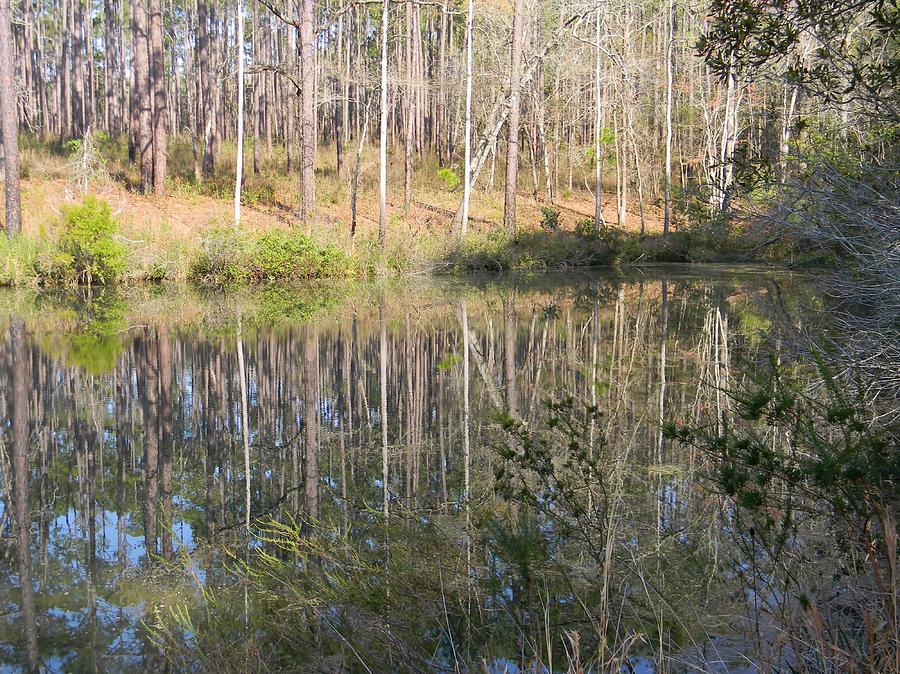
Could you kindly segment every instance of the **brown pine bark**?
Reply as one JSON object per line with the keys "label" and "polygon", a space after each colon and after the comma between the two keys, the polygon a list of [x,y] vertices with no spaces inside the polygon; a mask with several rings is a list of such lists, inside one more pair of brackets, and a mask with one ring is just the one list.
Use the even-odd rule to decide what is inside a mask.
{"label": "brown pine bark", "polygon": [[82,0],[73,0],[72,11],[73,53],[73,131],[76,136],[81,136],[85,130],[86,115],[85,106],[85,83],[84,60],[85,43],[83,35],[84,27]]}
{"label": "brown pine bark", "polygon": [[203,127],[198,131],[204,140],[202,175],[210,175],[214,170],[213,123],[213,85],[210,64],[209,15],[207,0],[198,0],[198,56],[200,79],[200,94],[201,102],[198,120]]}
{"label": "brown pine bark", "polygon": [[438,40],[438,54],[437,58],[438,68],[438,86],[437,101],[435,106],[434,127],[435,144],[437,149],[439,167],[449,163],[449,153],[445,157],[444,150],[444,140],[446,124],[446,109],[447,105],[446,94],[446,48],[448,24],[447,18],[450,10],[449,0],[445,0],[445,4],[439,7],[440,14]]}
{"label": "brown pine bark", "polygon": [[69,20],[68,1],[63,0],[61,5],[62,23],[62,34],[60,40],[60,68],[58,76],[59,92],[59,107],[58,111],[60,128],[60,136],[63,140],[71,134],[71,102],[69,73],[70,69],[70,38],[71,32]]}
{"label": "brown pine bark", "polygon": [[[294,90],[289,90],[284,97],[285,137],[287,170],[288,174],[293,173],[295,161],[295,142],[296,144]],[[296,52],[296,29],[290,25],[287,29],[287,66],[288,72],[294,73]],[[288,0],[287,4],[289,16],[293,16],[294,8],[294,0]]]}
{"label": "brown pine bark", "polygon": [[118,53],[116,39],[116,25],[117,15],[114,4],[114,0],[104,0],[104,45],[105,53],[104,60],[105,127],[108,134],[115,135],[120,131],[119,112],[117,108],[117,101],[115,79],[118,73]]}
{"label": "brown pine bark", "polygon": [[[252,153],[252,169],[254,174],[259,174],[260,170],[259,163],[259,147],[260,117],[261,113],[260,108],[260,92],[262,80],[262,76],[255,73],[252,77],[253,90],[252,95],[252,114],[253,118],[252,131],[253,142]],[[259,2],[254,0],[252,14],[252,34],[251,38],[253,53],[253,59],[256,64],[264,63],[263,58],[259,52]]]}
{"label": "brown pine bark", "polygon": [[[21,217],[18,136],[18,117],[16,96],[4,94],[0,99],[0,128],[2,132],[4,155],[4,177],[6,220],[6,233],[9,238],[21,230]],[[12,26],[12,13],[11,0],[0,0],[0,92],[15,92],[13,71],[14,63],[14,52]]]}
{"label": "brown pine bark", "polygon": [[301,79],[300,111],[301,127],[301,152],[300,163],[301,173],[300,222],[306,226],[315,212],[315,167],[316,145],[315,77],[314,0],[300,0],[300,45]]}
{"label": "brown pine bark", "polygon": [[133,86],[132,104],[134,108],[133,121],[138,122],[134,135],[136,153],[140,160],[142,190],[146,193],[152,192],[153,184],[153,147],[151,109],[151,100],[147,16],[143,0],[132,0]]}
{"label": "brown pine bark", "polygon": [[150,68],[150,82],[152,89],[152,100],[153,192],[158,197],[164,197],[166,192],[166,169],[167,153],[166,144],[168,129],[168,110],[165,80],[165,56],[163,50],[162,19],[161,0],[149,0],[150,28],[149,36]]}

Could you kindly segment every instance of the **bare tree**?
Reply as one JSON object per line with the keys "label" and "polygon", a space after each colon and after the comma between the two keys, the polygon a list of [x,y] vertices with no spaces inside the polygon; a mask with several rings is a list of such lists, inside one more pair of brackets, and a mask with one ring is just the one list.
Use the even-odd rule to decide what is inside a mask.
{"label": "bare tree", "polygon": [[596,235],[604,223],[602,211],[602,205],[603,133],[604,93],[602,81],[602,64],[603,14],[602,9],[598,7],[595,16],[594,91],[595,100],[594,123],[594,199],[595,203],[593,225],[593,231]]}
{"label": "bare tree", "polygon": [[667,16],[666,75],[667,79],[666,94],[666,130],[664,196],[664,213],[663,234],[668,234],[671,222],[672,180],[673,101],[673,71],[674,29],[675,11],[674,0],[669,0]]}
{"label": "bare tree", "polygon": [[[384,250],[386,246],[387,202],[387,147],[388,113],[388,28],[389,0],[383,0],[382,6],[381,29],[381,41],[380,66],[381,70],[380,101],[379,163],[379,246]],[[384,507],[387,508],[387,500]]]}
{"label": "bare tree", "polygon": [[510,236],[514,238],[516,234],[516,209],[519,145],[519,132],[520,102],[523,38],[524,10],[524,0],[514,0],[513,30],[510,65],[510,87],[507,150],[507,157],[504,211],[504,222]]}
{"label": "bare tree", "polygon": [[466,101],[465,126],[464,175],[464,190],[461,226],[459,230],[459,238],[465,238],[468,229],[469,205],[472,184],[471,167],[472,105],[473,65],[474,58],[473,53],[473,34],[474,0],[468,0],[467,5],[465,42],[466,46]]}

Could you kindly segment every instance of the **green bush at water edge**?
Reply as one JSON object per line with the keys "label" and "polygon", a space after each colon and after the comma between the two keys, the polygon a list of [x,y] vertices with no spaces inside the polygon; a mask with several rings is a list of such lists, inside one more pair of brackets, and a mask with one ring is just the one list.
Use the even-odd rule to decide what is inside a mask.
{"label": "green bush at water edge", "polygon": [[204,234],[190,264],[189,278],[204,285],[217,285],[283,283],[323,278],[345,278],[355,274],[355,265],[350,257],[332,244],[320,245],[308,236],[293,230],[272,230],[259,234],[253,234],[228,228],[217,228]]}

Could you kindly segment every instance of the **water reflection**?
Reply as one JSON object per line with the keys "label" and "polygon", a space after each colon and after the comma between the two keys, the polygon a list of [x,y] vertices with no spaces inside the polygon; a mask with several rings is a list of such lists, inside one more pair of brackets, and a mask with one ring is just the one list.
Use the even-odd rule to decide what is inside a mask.
{"label": "water reflection", "polygon": [[[491,499],[498,410],[531,425],[543,414],[542,398],[570,395],[605,409],[605,417],[591,422],[590,435],[621,449],[622,480],[638,480],[640,488],[622,492],[620,506],[650,531],[657,549],[698,530],[693,519],[705,506],[692,474],[696,457],[683,455],[664,442],[660,422],[712,409],[721,423],[728,419],[726,389],[735,355],[752,358],[766,331],[769,281],[763,277],[696,278],[662,273],[631,280],[592,278],[461,286],[428,286],[360,293],[338,303],[304,299],[303,322],[252,309],[259,298],[126,299],[113,295],[51,301],[40,297],[10,299],[2,392],[8,416],[4,428],[2,562],[10,573],[0,586],[4,602],[0,658],[16,670],[156,668],[161,661],[140,620],[162,592],[153,571],[184,552],[199,552],[190,569],[200,583],[222,582],[226,575],[222,547],[242,540],[253,519],[268,515],[335,521],[347,533],[360,512],[417,512],[463,518],[468,531],[471,500]],[[646,547],[644,532],[637,523],[622,539]],[[720,535],[706,524],[711,542]]]}

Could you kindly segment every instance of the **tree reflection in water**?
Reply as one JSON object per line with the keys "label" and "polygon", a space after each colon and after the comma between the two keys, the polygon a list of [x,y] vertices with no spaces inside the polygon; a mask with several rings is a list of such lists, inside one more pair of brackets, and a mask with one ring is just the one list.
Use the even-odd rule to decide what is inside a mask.
{"label": "tree reflection in water", "polygon": [[[723,391],[733,383],[736,357],[750,363],[761,354],[772,313],[766,277],[692,277],[661,273],[636,279],[580,278],[356,291],[341,299],[279,294],[276,312],[264,297],[204,298],[6,296],[10,307],[2,394],[6,399],[3,562],[11,573],[0,587],[9,610],[2,620],[3,658],[29,670],[159,668],[163,661],[152,634],[153,610],[197,603],[197,587],[229,590],[241,576],[234,565],[264,553],[332,589],[303,608],[312,623],[278,647],[324,666],[384,669],[451,668],[483,658],[544,664],[679,653],[730,632],[715,616],[727,613],[729,579],[723,564],[728,537],[715,514],[718,505],[695,481],[699,458],[663,441],[661,421],[713,410],[723,424],[732,420]],[[590,458],[607,457],[605,541],[593,541],[604,553],[591,563],[567,529],[496,493],[498,448],[509,441],[501,416],[534,430],[548,412],[541,400],[570,397],[603,410],[587,427]],[[385,575],[355,589],[359,606],[323,605],[341,583],[364,582],[363,570]],[[293,521],[303,538],[290,553],[270,543]],[[342,568],[347,550],[357,550],[359,568]],[[589,508],[599,507],[600,493],[588,483]],[[573,624],[575,602],[594,602]],[[242,610],[261,610],[253,596]],[[398,642],[418,630],[412,643]]]}

